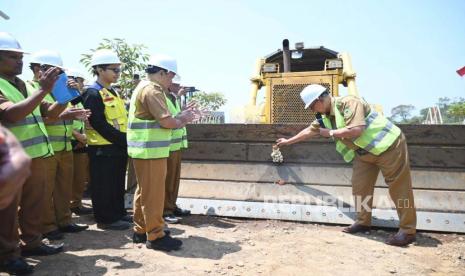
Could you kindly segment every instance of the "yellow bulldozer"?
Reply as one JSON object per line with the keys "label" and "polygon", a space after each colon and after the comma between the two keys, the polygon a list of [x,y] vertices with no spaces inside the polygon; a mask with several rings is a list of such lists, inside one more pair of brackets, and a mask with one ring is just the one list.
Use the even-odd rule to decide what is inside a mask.
{"label": "yellow bulldozer", "polygon": [[[339,53],[322,46],[318,47],[305,48],[302,42],[295,43],[295,49],[289,49],[289,40],[283,39],[282,48],[257,61],[254,75],[251,79],[252,83],[250,105],[257,108],[257,97],[260,90],[264,90],[264,102],[258,108],[259,112],[259,122],[267,124],[295,124],[301,123],[310,124],[314,119],[316,114],[309,114],[309,111],[304,109],[304,105],[299,96],[304,87],[310,84],[319,84],[327,87],[333,96],[339,96],[339,83],[348,88],[348,94],[359,96],[355,82],[356,74],[352,67],[350,54],[346,53]],[[380,110],[380,107],[375,105],[375,109]]]}

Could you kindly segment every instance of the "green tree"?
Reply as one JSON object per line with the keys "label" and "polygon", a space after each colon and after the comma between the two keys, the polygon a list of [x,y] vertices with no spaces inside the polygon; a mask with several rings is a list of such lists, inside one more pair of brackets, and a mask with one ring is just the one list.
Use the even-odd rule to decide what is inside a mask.
{"label": "green tree", "polygon": [[413,105],[399,105],[391,109],[391,115],[390,119],[395,122],[398,123],[408,123],[412,116],[411,113],[415,108]]}
{"label": "green tree", "polygon": [[208,111],[215,111],[217,110],[227,102],[226,98],[225,97],[222,93],[218,92],[207,93],[202,91],[198,91],[193,95],[192,100],[194,100],[203,108],[204,108]]}
{"label": "green tree", "polygon": [[447,113],[450,116],[454,118],[454,122],[458,122],[460,123],[464,121],[465,119],[465,103],[464,99],[461,99],[461,101],[452,103],[448,108]]}
{"label": "green tree", "polygon": [[436,104],[439,108],[440,109],[444,124],[449,124],[460,123],[464,120],[465,116],[461,114],[461,107],[465,102],[465,98],[461,98],[455,99],[453,100],[447,97],[441,97],[443,98],[439,98],[437,103]]}
{"label": "green tree", "polygon": [[141,72],[145,69],[145,65],[149,58],[149,55],[144,52],[148,48],[142,44],[129,44],[123,39],[118,38],[110,39],[106,38],[94,49],[90,49],[90,53],[85,53],[81,55],[82,57],[80,61],[91,73],[92,69],[90,63],[93,52],[99,49],[112,49],[117,53],[122,63],[122,69],[121,76],[119,80],[119,84],[124,92],[134,88],[132,80],[134,74]]}

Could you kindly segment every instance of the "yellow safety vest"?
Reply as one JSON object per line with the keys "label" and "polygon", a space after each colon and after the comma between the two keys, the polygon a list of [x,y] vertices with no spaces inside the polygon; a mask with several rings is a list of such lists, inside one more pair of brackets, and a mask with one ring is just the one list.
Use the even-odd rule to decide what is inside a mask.
{"label": "yellow safety vest", "polygon": [[[102,99],[104,106],[104,114],[107,122],[111,125],[116,129],[122,132],[126,133],[127,129],[128,117],[127,119],[128,114],[125,108],[124,102],[118,95],[114,95],[105,88],[99,85],[100,88],[99,93]],[[87,137],[88,145],[108,145],[113,144],[108,141],[95,130],[92,128],[86,127],[86,133]]]}

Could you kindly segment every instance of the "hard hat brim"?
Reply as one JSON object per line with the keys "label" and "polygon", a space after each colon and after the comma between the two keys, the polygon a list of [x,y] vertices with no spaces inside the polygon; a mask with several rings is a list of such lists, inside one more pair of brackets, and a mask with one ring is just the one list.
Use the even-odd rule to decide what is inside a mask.
{"label": "hard hat brim", "polygon": [[28,52],[23,51],[25,50],[20,49],[16,49],[4,48],[0,48],[0,51],[4,51],[15,52],[26,54],[31,54]]}

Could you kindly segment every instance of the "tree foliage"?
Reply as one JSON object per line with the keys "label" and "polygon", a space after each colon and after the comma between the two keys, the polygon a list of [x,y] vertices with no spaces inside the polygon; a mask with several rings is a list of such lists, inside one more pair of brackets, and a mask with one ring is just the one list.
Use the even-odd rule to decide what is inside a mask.
{"label": "tree foliage", "polygon": [[464,102],[462,98],[462,101],[453,103],[448,107],[447,114],[450,116],[454,117],[456,120],[456,122],[463,122],[465,119],[465,100]]}
{"label": "tree foliage", "polygon": [[395,122],[398,123],[407,123],[410,121],[408,120],[412,118],[411,112],[416,108],[412,105],[403,105],[403,104],[395,107],[391,109],[391,115],[390,119]]}
{"label": "tree foliage", "polygon": [[128,90],[134,88],[132,83],[133,75],[137,73],[141,72],[145,69],[145,65],[149,58],[149,55],[144,51],[148,48],[142,44],[134,44],[130,45],[123,39],[118,38],[110,39],[106,38],[94,49],[89,49],[90,53],[85,53],[81,55],[82,57],[80,61],[91,73],[92,69],[90,63],[93,52],[100,49],[111,49],[115,51],[118,55],[122,63],[122,69],[121,76],[119,80],[119,84],[123,91]]}
{"label": "tree foliage", "polygon": [[[435,105],[438,106],[441,113],[441,116],[444,124],[461,124],[465,119],[465,98],[459,98],[453,100],[447,97],[440,97]],[[394,122],[404,124],[422,124],[427,117],[428,112],[430,108],[424,108],[420,110],[418,116],[412,116],[412,112],[416,109],[413,105],[408,105],[402,104],[395,107],[391,110],[391,115],[390,119]]]}
{"label": "tree foliage", "polygon": [[202,91],[199,91],[193,94],[192,100],[195,100],[201,107],[206,109],[208,111],[215,111],[217,110],[227,102],[227,101],[225,97],[222,93],[218,92],[207,93]]}

